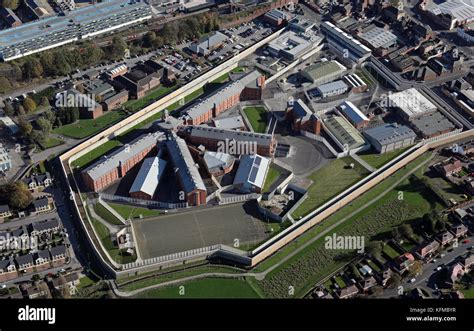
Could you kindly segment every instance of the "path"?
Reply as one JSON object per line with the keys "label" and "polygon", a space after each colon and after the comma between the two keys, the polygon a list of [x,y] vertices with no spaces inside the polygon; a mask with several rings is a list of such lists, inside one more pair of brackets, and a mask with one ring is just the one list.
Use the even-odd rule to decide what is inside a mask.
{"label": "path", "polygon": [[358,155],[356,154],[351,154],[350,156],[355,160],[367,170],[372,173],[376,171],[376,169],[370,165]]}
{"label": "path", "polygon": [[348,215],[336,222],[301,246],[294,250],[289,254],[267,269],[261,272],[257,273],[250,272],[237,274],[215,273],[206,273],[187,277],[158,284],[135,290],[129,292],[125,292],[118,289],[115,282],[111,281],[112,289],[117,296],[124,297],[131,297],[148,290],[164,287],[189,281],[212,277],[234,278],[249,277],[254,277],[258,280],[262,280],[270,273],[281,265],[295,256],[344,222],[350,219],[367,208],[371,205],[379,200],[389,192],[395,188],[412,174],[422,167],[427,163],[432,160],[433,156],[432,156],[407,173],[379,195]]}

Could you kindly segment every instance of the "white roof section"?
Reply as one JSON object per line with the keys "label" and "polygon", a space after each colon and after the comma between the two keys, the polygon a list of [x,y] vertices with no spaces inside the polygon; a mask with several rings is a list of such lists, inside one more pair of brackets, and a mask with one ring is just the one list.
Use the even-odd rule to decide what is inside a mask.
{"label": "white roof section", "polygon": [[223,42],[228,39],[228,37],[222,33],[218,31],[217,31],[195,43],[190,46],[191,51],[202,54],[206,55],[210,50],[211,48],[215,47]]}
{"label": "white roof section", "polygon": [[423,95],[415,88],[410,88],[410,89],[400,92],[389,95],[388,99],[390,107],[395,107],[401,109],[409,118],[425,114],[436,111],[436,106]]}
{"label": "white roof section", "polygon": [[386,48],[394,44],[397,40],[397,36],[391,32],[383,29],[379,27],[374,26],[373,28],[366,32],[362,33],[359,37],[364,40],[371,45],[374,49],[379,48]]}
{"label": "white roof section", "polygon": [[11,134],[16,134],[19,130],[18,126],[13,121],[11,118],[5,115],[2,115],[1,111],[0,114],[0,122],[2,122],[9,130]]}
{"label": "white roof section", "polygon": [[205,151],[203,159],[206,164],[207,168],[210,170],[218,168],[225,168],[229,166],[233,163],[235,159],[232,155],[225,153],[209,151]]}
{"label": "white roof section", "polygon": [[432,1],[430,1],[426,7],[426,9],[435,15],[448,14],[459,21],[463,21],[467,20],[468,22],[474,20],[474,0],[448,0],[438,4]]}
{"label": "white roof section", "polygon": [[119,73],[123,71],[127,71],[128,69],[127,65],[123,64],[121,64],[111,68],[108,72],[112,75],[114,75]]}
{"label": "white roof section", "polygon": [[361,112],[359,108],[349,101],[344,101],[346,102],[342,103],[339,107],[342,113],[351,120],[355,123],[359,123],[365,121],[369,121],[369,119],[366,115]]}
{"label": "white roof section", "polygon": [[[300,55],[304,52],[308,50],[308,48],[312,45],[312,41],[307,40],[299,36],[293,31],[288,31],[269,43],[268,46],[271,49],[276,53],[284,52],[293,56],[296,57]],[[322,38],[318,37],[319,41]]]}
{"label": "white roof section", "polygon": [[215,119],[213,119],[214,126],[217,128],[226,129],[238,129],[244,127],[245,127],[242,116],[238,115],[234,116],[228,117],[223,118]]}
{"label": "white roof section", "polygon": [[133,183],[129,193],[142,192],[147,194],[153,196],[158,186],[160,180],[163,174],[167,164],[166,160],[156,157],[152,157],[144,160],[144,161]]}
{"label": "white roof section", "polygon": [[270,162],[268,159],[257,154],[251,155],[243,155],[240,160],[239,168],[238,169],[234,180],[234,184],[243,184],[244,187],[254,186],[259,188],[263,187]]}
{"label": "white roof section", "polygon": [[109,155],[104,157],[85,169],[83,172],[87,173],[91,178],[93,180],[100,178],[105,174],[118,167],[126,161],[134,157],[141,152],[149,147],[157,144],[157,142],[163,140],[166,135],[162,132],[156,132],[143,135],[123,146]]}

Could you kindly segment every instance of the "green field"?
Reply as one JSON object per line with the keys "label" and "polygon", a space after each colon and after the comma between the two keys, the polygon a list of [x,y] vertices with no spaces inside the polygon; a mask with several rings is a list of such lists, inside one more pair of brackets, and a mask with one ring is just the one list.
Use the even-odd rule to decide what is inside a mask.
{"label": "green field", "polygon": [[472,287],[469,289],[462,290],[462,292],[464,295],[466,299],[474,299],[474,287]]}
{"label": "green field", "polygon": [[[256,272],[265,270],[320,233],[338,221],[352,213],[374,199],[381,198],[327,233],[328,237],[334,233],[341,235],[361,235],[369,238],[366,242],[375,238],[379,240],[384,237],[389,236],[392,229],[402,223],[418,220],[426,213],[434,209],[441,210],[442,206],[437,202],[435,197],[424,187],[418,187],[406,179],[394,189],[384,193],[387,189],[412,169],[429,158],[428,152],[411,163],[403,169],[390,176],[386,180],[358,198],[350,204],[335,213],[318,226],[311,229],[294,241],[281,249],[271,257],[252,270]],[[271,272],[263,281],[255,281],[255,285],[259,287],[261,292],[270,297],[288,297],[288,286],[295,286],[295,296],[302,296],[316,283],[334,272],[349,262],[354,256],[349,252],[324,249],[324,236],[323,236]],[[398,200],[398,191],[404,191],[404,200]]]}
{"label": "green field", "polygon": [[254,132],[261,133],[265,133],[266,131],[267,126],[268,122],[268,113],[265,107],[259,106],[255,107],[247,107],[243,109],[244,112],[252,127]]}
{"label": "green field", "polygon": [[258,294],[255,291],[245,280],[214,278],[216,279],[205,279],[193,281],[179,285],[146,291],[137,296],[139,298],[186,298],[190,299],[195,298],[259,298]]}
{"label": "green field", "polygon": [[64,125],[53,130],[54,133],[66,136],[77,139],[82,139],[97,133],[126,117],[126,113],[117,109],[116,111],[110,111],[99,117],[95,119],[81,119],[74,123],[70,124]]}
{"label": "green field", "polygon": [[164,86],[160,86],[147,93],[143,98],[139,99],[129,100],[123,105],[125,109],[129,110],[134,112],[141,109],[174,90],[178,86],[173,86],[168,87]]}
{"label": "green field", "polygon": [[72,162],[72,166],[78,168],[83,168],[91,164],[98,159],[104,155],[110,152],[117,147],[121,145],[120,141],[115,140],[111,140],[106,142],[84,155]]}
{"label": "green field", "polygon": [[186,270],[181,270],[174,272],[168,272],[168,268],[163,274],[158,274],[155,276],[150,277],[128,283],[125,285],[120,286],[120,290],[131,291],[147,287],[178,279],[180,279],[197,275],[208,273],[217,273],[215,272],[233,274],[243,272],[242,270],[233,269],[225,266],[203,265],[205,266],[192,267]]}
{"label": "green field", "polygon": [[51,137],[49,137],[45,142],[41,144],[41,146],[43,149],[47,149],[58,146],[64,144],[64,142],[63,140]]}
{"label": "green field", "polygon": [[400,256],[400,252],[399,254],[391,245],[388,244],[383,247],[383,252],[391,259],[393,259],[399,256]]}
{"label": "green field", "polygon": [[280,172],[276,169],[275,168],[270,166],[266,177],[264,186],[262,190],[262,192],[266,192],[270,189],[272,184],[277,180],[280,175]]}
{"label": "green field", "polygon": [[364,153],[359,155],[361,159],[362,159],[370,165],[376,169],[381,167],[401,154],[406,151],[409,147],[405,148],[404,148],[390,152],[381,154],[377,153],[373,150],[368,151],[368,153]]}
{"label": "green field", "polygon": [[109,206],[113,208],[115,210],[125,219],[134,218],[139,218],[141,214],[144,218],[148,217],[159,216],[163,214],[163,212],[158,210],[150,209],[142,207],[137,207],[129,205],[113,203],[109,203]]}
{"label": "green field", "polygon": [[110,223],[114,225],[124,225],[118,218],[107,209],[104,205],[100,203],[96,203],[94,207],[95,211],[101,218]]}
{"label": "green field", "polygon": [[[293,218],[298,219],[306,215],[332,198],[360,180],[369,174],[368,171],[350,157],[345,157],[334,161],[320,169],[308,177],[313,181],[308,190],[308,198],[297,208],[293,214]],[[354,163],[354,169],[349,168],[350,163]]]}
{"label": "green field", "polygon": [[117,246],[114,246],[110,233],[107,227],[105,226],[97,220],[91,217],[92,226],[93,225],[96,231],[98,236],[106,250],[108,251],[113,260],[119,263],[128,263],[136,261],[136,255],[132,256],[125,254],[125,255],[119,250]]}

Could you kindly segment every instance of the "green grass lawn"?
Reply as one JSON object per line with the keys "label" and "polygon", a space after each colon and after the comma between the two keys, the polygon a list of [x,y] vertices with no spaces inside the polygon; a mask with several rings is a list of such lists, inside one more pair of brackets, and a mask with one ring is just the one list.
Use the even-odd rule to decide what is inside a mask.
{"label": "green grass lawn", "polygon": [[101,217],[106,221],[114,225],[124,225],[120,220],[107,209],[104,205],[100,203],[96,203],[94,207],[97,214]]}
{"label": "green grass lawn", "polygon": [[84,155],[72,162],[72,166],[79,168],[84,168],[91,164],[98,159],[104,155],[110,152],[122,144],[116,140],[111,140],[106,142]]}
{"label": "green grass lawn", "polygon": [[[368,171],[350,157],[345,157],[334,161],[313,173],[309,177],[313,182],[308,190],[308,198],[297,208],[293,214],[293,218],[298,219],[306,215],[332,198],[360,180],[369,174]],[[352,169],[348,168],[349,163],[354,163],[354,168]]]}
{"label": "green grass lawn", "polygon": [[393,259],[401,255],[400,254],[400,253],[395,250],[391,245],[388,244],[383,247],[383,251],[389,258]]}
{"label": "green grass lawn", "polygon": [[474,299],[474,287],[472,287],[469,289],[461,290],[464,295],[466,299]]}
{"label": "green grass lawn", "polygon": [[232,73],[241,73],[246,72],[246,68],[245,67],[241,67],[239,66],[231,70]]}
{"label": "green grass lawn", "polygon": [[340,276],[337,276],[335,279],[335,281],[338,285],[341,288],[345,288],[346,286],[345,282],[343,280]]}
{"label": "green grass lawn", "polygon": [[126,113],[122,111],[119,110],[115,111],[110,111],[106,113],[98,118],[94,119],[81,119],[74,123],[70,124],[64,125],[53,130],[54,133],[66,136],[77,139],[82,139],[97,133],[123,119],[126,115]]}
{"label": "green grass lawn", "polygon": [[136,255],[132,256],[125,254],[121,253],[117,246],[114,246],[110,233],[107,227],[105,226],[99,221],[91,217],[92,226],[93,225],[96,231],[98,236],[106,250],[108,251],[113,260],[119,263],[128,263],[136,261]]}
{"label": "green grass lawn", "polygon": [[359,154],[360,158],[376,169],[381,167],[401,154],[406,151],[409,147],[405,148],[404,148],[390,152],[381,154],[377,153],[373,150],[372,149],[367,153]]}
{"label": "green grass lawn", "polygon": [[110,206],[120,214],[124,219],[128,219],[130,217],[131,219],[140,217],[141,214],[144,218],[149,217],[155,216],[159,216],[163,214],[162,211],[141,207],[137,207],[129,205],[113,203],[109,203],[109,207]]}
{"label": "green grass lawn", "polygon": [[86,276],[85,276],[80,279],[80,283],[77,287],[79,288],[77,289],[81,289],[94,285],[96,282],[90,278]]}
{"label": "green grass lawn", "polygon": [[175,85],[167,87],[165,86],[160,86],[147,93],[143,98],[139,99],[129,100],[124,104],[124,108],[130,111],[134,112],[141,109],[155,101],[174,90],[177,86]]}
{"label": "green grass lawn", "polygon": [[267,117],[268,113],[265,107],[258,106],[256,107],[247,107],[243,109],[243,110],[249,121],[254,131],[254,132],[261,133],[265,133],[266,131],[267,126],[268,122],[268,118]]}
{"label": "green grass lawn", "polygon": [[[174,280],[206,273],[224,273],[233,274],[243,272],[242,270],[233,269],[225,266],[211,265],[205,265],[203,266],[195,267],[184,270],[180,270],[173,272],[167,273],[168,268],[164,272],[164,274],[158,274],[154,276],[139,280],[134,281],[120,287],[121,290],[130,291],[155,285]],[[184,268],[181,265],[180,268]]]}
{"label": "green grass lawn", "polygon": [[272,184],[277,180],[280,175],[280,172],[276,169],[270,166],[266,177],[264,186],[262,190],[262,192],[266,192],[270,189]]}
{"label": "green grass lawn", "polygon": [[63,140],[51,137],[49,137],[45,142],[41,144],[43,149],[47,149],[58,146],[64,144],[64,142]]}
{"label": "green grass lawn", "polygon": [[[174,286],[167,287],[160,289],[149,290],[137,296],[137,297],[142,298],[211,298],[259,298],[258,294],[255,291],[245,280],[229,279],[223,279],[215,278],[213,279],[206,279],[198,280]],[[180,295],[180,291],[184,290],[184,295]]]}

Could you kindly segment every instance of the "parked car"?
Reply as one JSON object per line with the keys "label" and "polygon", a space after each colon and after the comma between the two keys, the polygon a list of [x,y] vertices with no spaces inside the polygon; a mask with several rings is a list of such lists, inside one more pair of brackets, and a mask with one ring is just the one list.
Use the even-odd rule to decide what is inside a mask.
{"label": "parked car", "polygon": [[413,283],[417,280],[415,278],[411,278],[408,282],[411,283]]}

